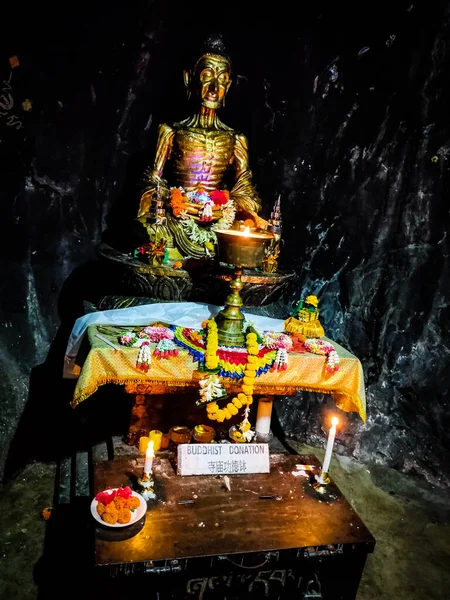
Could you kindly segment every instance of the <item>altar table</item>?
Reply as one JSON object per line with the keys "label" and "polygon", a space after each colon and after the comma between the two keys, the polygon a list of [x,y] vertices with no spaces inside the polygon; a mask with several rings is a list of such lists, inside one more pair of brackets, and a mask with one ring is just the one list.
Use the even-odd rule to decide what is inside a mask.
{"label": "altar table", "polygon": [[[138,522],[122,529],[112,529],[97,524],[95,531],[95,561],[101,589],[106,593],[109,583],[117,598],[124,589],[127,599],[140,590],[148,598],[174,598],[195,600],[253,598],[313,598],[350,600],[355,598],[367,555],[374,551],[375,539],[332,481],[325,496],[318,494],[310,484],[321,466],[317,458],[311,455],[276,455],[271,455],[271,473],[229,475],[230,491],[224,484],[223,477],[213,476],[178,477],[168,459],[154,460],[155,499],[149,501],[146,515]],[[134,461],[121,459],[97,464],[94,470],[94,491],[98,492],[109,486],[133,485],[143,469],[143,460]]]}
{"label": "altar table", "polygon": [[[117,340],[117,335],[106,334],[101,325],[95,324],[87,328],[88,349],[84,364],[78,368],[78,379],[71,404],[73,408],[89,397],[102,385],[109,384],[126,385],[130,393],[145,394],[159,394],[180,392],[198,388],[198,380],[202,375],[197,372],[198,364],[186,351],[181,351],[178,356],[167,359],[152,359],[152,364],[148,373],[140,371],[136,366],[139,349],[130,347],[120,346]],[[289,365],[286,371],[266,372],[255,379],[254,395],[295,395],[297,390],[318,392],[331,395],[339,408],[345,411],[357,412],[364,422],[366,418],[366,407],[363,372],[361,362],[344,348],[336,343],[332,342],[340,358],[339,370],[330,374],[325,369],[326,357],[309,353],[289,353]],[[228,392],[233,393],[240,391],[240,382],[223,377],[223,382]]]}

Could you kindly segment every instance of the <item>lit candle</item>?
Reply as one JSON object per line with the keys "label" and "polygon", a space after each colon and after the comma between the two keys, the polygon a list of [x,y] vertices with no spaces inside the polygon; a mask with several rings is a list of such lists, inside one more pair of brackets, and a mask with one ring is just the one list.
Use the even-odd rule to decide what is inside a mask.
{"label": "lit candle", "polygon": [[338,419],[334,416],[332,419],[332,426],[330,429],[327,444],[325,456],[322,468],[322,474],[328,473],[329,468],[331,460],[332,453],[336,432],[336,428],[338,423]]}
{"label": "lit candle", "polygon": [[154,441],[149,441],[147,447],[145,460],[144,467],[144,473],[149,476],[152,472],[152,468],[154,455],[153,442]]}
{"label": "lit candle", "polygon": [[162,442],[162,437],[163,435],[161,431],[157,430],[151,430],[149,434],[149,441],[153,441],[154,447],[154,452],[158,452],[160,450]]}

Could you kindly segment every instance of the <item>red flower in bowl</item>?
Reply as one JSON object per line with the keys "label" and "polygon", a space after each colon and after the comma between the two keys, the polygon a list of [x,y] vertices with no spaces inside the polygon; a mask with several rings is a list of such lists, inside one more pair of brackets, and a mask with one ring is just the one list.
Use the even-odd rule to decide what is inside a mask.
{"label": "red flower in bowl", "polygon": [[217,190],[216,188],[210,195],[211,199],[215,205],[223,205],[227,203],[228,201],[228,194],[227,194],[223,191]]}

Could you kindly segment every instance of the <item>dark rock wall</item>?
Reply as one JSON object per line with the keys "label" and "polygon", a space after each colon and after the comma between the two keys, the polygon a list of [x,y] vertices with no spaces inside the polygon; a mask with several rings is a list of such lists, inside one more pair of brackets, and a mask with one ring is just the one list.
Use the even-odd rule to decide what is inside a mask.
{"label": "dark rock wall", "polygon": [[[185,118],[189,111],[180,74],[192,45],[212,29],[225,32],[235,64],[234,84],[221,118],[249,136],[251,163],[266,217],[276,197],[281,194],[284,223],[284,262],[298,272],[298,288],[287,304],[292,304],[305,292],[319,295],[326,333],[354,352],[363,362],[367,388],[368,422],[364,427],[351,414],[338,438],[339,450],[446,481],[449,454],[448,359],[448,172],[449,131],[448,126],[449,18],[447,4],[409,1],[349,9],[344,7],[292,9],[289,3],[278,4],[277,12],[242,14],[242,5],[221,5],[222,19],[205,15],[204,4],[149,2],[85,9],[23,9],[23,15],[7,14],[8,34],[2,41],[0,116],[0,197],[2,268],[0,283],[0,475],[4,468],[10,445],[32,399],[35,414],[59,427],[52,406],[67,402],[57,379],[61,365],[61,351],[73,321],[82,311],[81,300],[116,290],[106,271],[97,269],[95,247],[111,228],[128,237],[137,205],[136,177],[150,160],[157,123]],[[332,404],[325,399],[305,393],[301,398],[279,400],[278,415],[286,431],[303,441],[322,444],[324,414]],[[32,384],[44,362],[45,386]],[[21,64],[11,70],[8,57],[17,55]],[[33,110],[25,111],[21,103],[29,98]]]}
{"label": "dark rock wall", "polygon": [[[362,361],[366,376],[368,423],[362,428],[354,418],[346,422],[337,442],[360,458],[387,463],[401,469],[420,472],[432,481],[448,481],[450,459],[448,434],[449,341],[448,184],[449,122],[445,115],[449,96],[445,81],[450,64],[448,18],[415,4],[406,10],[386,14],[370,36],[363,29],[343,47],[335,47],[336,55],[316,77],[308,110],[296,133],[295,157],[284,161],[284,195],[288,197],[286,214],[294,225],[287,245],[300,273],[299,289],[315,293],[321,298],[326,333],[352,350]],[[322,426],[330,401],[321,410],[311,397],[302,404],[286,399],[280,408],[280,417],[287,431],[312,444],[323,443]]]}

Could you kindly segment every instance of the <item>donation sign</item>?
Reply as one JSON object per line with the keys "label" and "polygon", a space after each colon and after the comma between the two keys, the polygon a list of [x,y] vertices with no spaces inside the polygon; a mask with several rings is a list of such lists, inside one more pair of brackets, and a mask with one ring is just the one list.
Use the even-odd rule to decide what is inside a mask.
{"label": "donation sign", "polygon": [[178,449],[178,471],[180,475],[234,475],[252,473],[270,473],[268,444],[262,443],[239,443],[237,444],[179,444]]}

